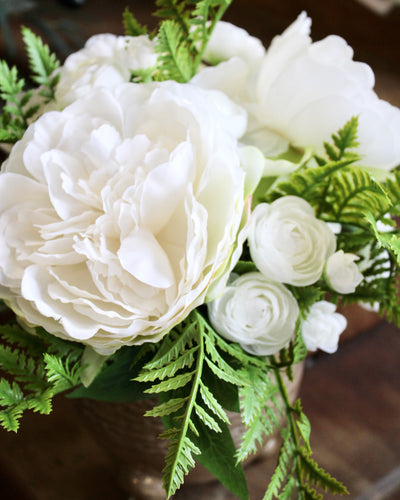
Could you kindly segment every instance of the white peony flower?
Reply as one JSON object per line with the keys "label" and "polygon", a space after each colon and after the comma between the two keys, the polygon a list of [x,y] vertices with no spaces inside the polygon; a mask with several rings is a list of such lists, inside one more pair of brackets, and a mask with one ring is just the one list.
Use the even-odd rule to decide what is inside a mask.
{"label": "white peony flower", "polygon": [[345,329],[347,325],[347,321],[345,317],[336,311],[336,306],[329,302],[325,301],[321,301],[313,304],[306,319],[302,322],[302,336],[306,346],[309,351],[313,351],[320,349],[328,353],[333,353],[337,351],[339,337]]}
{"label": "white peony flower", "polygon": [[211,324],[219,334],[227,339],[240,344],[249,353],[262,356],[274,354],[287,345],[294,333],[295,325],[299,312],[298,304],[289,290],[281,284],[269,281],[261,273],[253,272],[241,276],[235,279],[227,286],[223,295],[216,300],[208,304],[208,311]]}
{"label": "white peony flower", "polygon": [[110,354],[121,346],[157,341],[202,302],[213,280],[230,270],[245,207],[245,174],[241,167],[237,143],[246,126],[246,114],[222,94],[172,82],[148,84],[123,84],[113,89],[97,89],[60,112],[48,112],[29,127],[21,141],[17,143],[4,166],[0,182],[0,295],[17,314],[31,324],[38,325],[60,337],[85,343],[101,354]]}
{"label": "white peony flower", "polygon": [[[195,78],[196,83],[206,88],[219,88],[249,111],[249,125],[246,137],[248,142],[262,149],[266,156],[275,156],[285,151],[290,143],[299,148],[313,147],[317,153],[323,153],[323,142],[327,140],[353,116],[358,116],[359,122],[358,139],[360,144],[358,151],[362,158],[360,163],[364,166],[389,170],[400,163],[400,110],[377,97],[374,91],[374,73],[367,64],[353,61],[353,50],[342,38],[333,35],[313,44],[310,35],[311,21],[303,12],[294,23],[285,30],[282,35],[275,37],[265,54],[256,60],[243,57],[243,51],[238,49],[236,55],[227,53],[230,58],[216,67],[203,69]],[[232,28],[231,33],[225,29],[227,47],[232,39],[233,47],[237,47],[237,35]]]}
{"label": "white peony flower", "polygon": [[56,100],[55,105],[58,109],[62,108],[88,93],[92,88],[113,88],[122,83],[131,81],[131,70],[142,70],[153,67],[158,59],[154,49],[156,42],[151,40],[145,35],[135,37],[127,36],[116,36],[112,34],[100,34],[91,37],[82,49],[68,56],[60,70],[60,80],[56,89]]}
{"label": "white peony flower", "polygon": [[335,252],[336,240],[334,235],[326,223],[316,218],[312,208],[304,199],[294,196],[286,196],[275,200],[272,204],[263,203],[258,205],[254,210],[248,239],[251,256],[257,267],[264,275],[268,279],[297,286],[306,286],[314,283],[321,277],[327,258]]}
{"label": "white peony flower", "polygon": [[356,288],[362,282],[363,277],[355,261],[360,259],[358,256],[350,253],[346,253],[342,250],[339,250],[329,257],[326,264],[325,275],[328,282],[332,289],[339,293],[344,294],[354,293]]}
{"label": "white peony flower", "polygon": [[228,22],[223,21],[219,21],[215,27],[209,42],[204,53],[204,59],[213,64],[228,60],[233,57],[238,57],[246,61],[260,60],[264,55],[265,49],[261,41],[257,38],[250,35],[247,31]]}

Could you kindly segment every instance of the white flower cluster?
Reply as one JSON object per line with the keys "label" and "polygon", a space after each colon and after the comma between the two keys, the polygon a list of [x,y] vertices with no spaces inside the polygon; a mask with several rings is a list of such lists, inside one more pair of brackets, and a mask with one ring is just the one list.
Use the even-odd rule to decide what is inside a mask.
{"label": "white flower cluster", "polygon": [[[259,182],[266,160],[286,150],[290,145],[319,152],[323,141],[354,115],[359,116],[361,164],[387,170],[400,162],[400,111],[377,98],[373,90],[373,73],[367,65],[352,61],[352,50],[339,36],[312,43],[309,36],[310,20],[303,13],[267,50],[244,30],[223,22],[218,23],[204,57],[217,66],[202,68],[190,83],[130,83],[132,71],[146,70],[156,65],[155,42],[145,37],[117,37],[105,34],[91,38],[83,49],[70,56],[61,68],[55,101],[27,130],[22,140],[15,145],[0,174],[0,297],[29,325],[38,325],[57,336],[85,343],[101,354],[111,354],[121,346],[157,341],[195,308],[219,294],[209,306],[210,319],[218,331],[256,355],[274,354],[292,338],[299,312],[297,302],[286,285],[307,286],[319,280],[324,273],[333,290],[350,294],[362,279],[353,256],[336,251],[336,239],[328,225],[315,217],[312,207],[302,199],[289,196],[256,207],[248,224],[252,192]],[[315,304],[303,326],[304,340],[310,349],[334,350],[344,322],[329,308],[322,309],[324,321],[334,326],[334,334],[314,326],[322,306]],[[247,236],[251,255],[260,272],[240,276],[226,284]]]}

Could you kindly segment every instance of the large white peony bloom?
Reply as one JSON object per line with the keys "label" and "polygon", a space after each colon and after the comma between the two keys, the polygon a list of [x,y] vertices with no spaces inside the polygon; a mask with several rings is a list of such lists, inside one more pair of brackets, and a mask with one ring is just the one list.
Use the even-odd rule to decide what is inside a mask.
{"label": "large white peony bloom", "polygon": [[316,218],[312,207],[304,199],[294,196],[285,196],[276,200],[270,204],[262,203],[257,206],[253,213],[248,239],[251,256],[258,269],[262,272],[267,279],[297,286],[306,286],[315,283],[321,276],[327,259],[335,251],[336,239],[332,231],[326,223]]}
{"label": "large white peony bloom", "polygon": [[312,305],[308,315],[302,324],[302,336],[306,346],[309,351],[313,351],[320,349],[328,353],[333,353],[337,351],[339,338],[347,326],[347,321],[345,317],[336,311],[336,306],[330,302],[324,301],[319,301]]}
{"label": "large white peony bloom", "polygon": [[213,302],[208,303],[208,310],[210,322],[218,333],[229,340],[239,343],[245,350],[252,354],[264,356],[274,354],[287,345],[294,334],[296,321],[299,313],[298,304],[289,290],[281,284],[269,281],[260,273],[255,272],[245,274],[233,280],[226,288],[224,294]]}
{"label": "large white peony bloom", "polygon": [[373,90],[374,84],[374,75],[369,65],[353,61],[353,50],[342,38],[333,35],[313,44],[310,35],[311,21],[303,12],[295,22],[284,31],[282,35],[275,37],[267,51],[261,57],[256,50],[254,58],[249,58],[249,34],[241,34],[242,44],[237,40],[240,34],[235,26],[218,25],[211,40],[211,51],[218,51],[217,41],[222,30],[225,36],[225,45],[229,46],[231,38],[235,47],[245,46],[248,50],[238,49],[236,54],[229,53],[226,61],[214,67],[204,69],[194,78],[197,84],[207,88],[218,88],[245,107],[250,116],[247,140],[262,149],[267,156],[273,156],[284,152],[290,144],[302,148],[311,146],[319,153],[323,152],[323,142],[327,140],[353,116],[359,116],[358,138],[360,143],[358,150],[362,157],[361,164],[367,167],[375,167],[388,170],[400,163],[400,110],[379,99]]}
{"label": "large white peony bloom", "polygon": [[152,67],[156,64],[157,56],[154,49],[155,41],[150,40],[147,35],[134,37],[128,36],[118,36],[111,34],[100,34],[91,37],[82,49],[68,56],[60,70],[60,79],[56,89],[56,102],[50,104],[55,108],[60,109],[73,102],[78,98],[82,97],[94,88],[113,88],[122,83],[130,81],[131,71],[144,70]]}
{"label": "large white peony bloom", "polygon": [[21,141],[13,149],[0,176],[0,295],[17,314],[31,324],[40,326],[60,337],[84,342],[101,354],[108,354],[123,346],[158,340],[193,309],[202,303],[211,284],[229,270],[226,265],[235,247],[245,206],[245,175],[240,163],[237,141],[246,127],[246,113],[221,94],[171,82],[149,84],[123,84],[112,90],[97,89],[60,112],[54,111],[45,114],[29,127]]}

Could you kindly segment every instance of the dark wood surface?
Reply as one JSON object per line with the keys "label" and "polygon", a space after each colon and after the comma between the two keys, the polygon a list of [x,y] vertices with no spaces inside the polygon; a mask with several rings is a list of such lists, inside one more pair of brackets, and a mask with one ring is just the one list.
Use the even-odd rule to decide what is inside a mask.
{"label": "dark wood surface", "polygon": [[[304,408],[312,423],[312,441],[315,457],[319,463],[347,485],[351,493],[349,498],[360,500],[400,499],[400,331],[393,326],[376,320],[375,316],[352,311],[348,338],[335,355],[318,355],[309,362],[304,377],[301,393]],[[6,500],[122,500],[128,497],[118,485],[118,467],[85,428],[73,401],[61,397],[56,400],[53,413],[47,417],[34,414],[27,415],[17,436],[0,430],[0,498]],[[400,8],[385,17],[377,16],[353,0],[236,0],[227,15],[228,19],[246,28],[266,42],[282,30],[304,9],[313,17],[313,37],[317,39],[332,33],[343,35],[355,49],[356,58],[370,63],[377,72],[377,87],[381,96],[400,105]],[[154,4],[153,0],[112,0],[88,0],[85,6],[76,10],[62,6],[55,0],[43,0],[36,11],[9,18],[18,50],[9,60],[23,61],[18,34],[20,22],[30,25],[35,31],[56,41],[57,49],[62,58],[69,51],[78,48],[88,36],[100,32],[122,32],[120,13],[127,2],[150,27],[154,22],[150,15]],[[261,500],[273,463],[262,461],[247,468],[251,500]],[[234,500],[221,485],[213,484],[206,487],[182,490],[177,497],[182,500]],[[7,55],[4,39],[0,38],[0,55]]]}

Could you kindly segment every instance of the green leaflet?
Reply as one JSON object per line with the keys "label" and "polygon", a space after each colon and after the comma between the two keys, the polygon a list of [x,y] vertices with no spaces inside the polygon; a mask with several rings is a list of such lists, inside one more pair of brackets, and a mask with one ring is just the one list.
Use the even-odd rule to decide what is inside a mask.
{"label": "green leaflet", "polygon": [[[30,104],[33,94],[32,90],[25,91],[25,80],[19,77],[16,67],[10,68],[5,61],[0,61],[0,97],[5,101],[0,118],[0,142],[14,143],[22,137],[28,125],[29,119],[33,117],[38,111],[40,107],[40,103]],[[45,103],[54,98],[55,88],[60,77],[56,73],[59,63],[54,54],[51,53],[48,46],[44,44],[40,38],[35,35],[27,28],[23,28],[22,31],[24,41],[29,60],[29,65],[32,72],[32,79],[36,84],[40,85],[40,89],[37,94],[42,97]]]}
{"label": "green leaflet", "polygon": [[[323,498],[316,488],[340,494],[348,494],[347,489],[338,481],[317,465],[311,457],[310,436],[310,424],[303,411],[299,400],[293,405],[289,402],[288,394],[281,375],[279,368],[275,368],[275,375],[286,416],[287,424],[282,430],[282,436],[283,440],[280,451],[276,468],[263,500],[281,499],[289,499],[294,497],[318,500]],[[271,358],[271,363],[275,362]]]}
{"label": "green leaflet", "polygon": [[59,75],[55,73],[60,64],[54,53],[51,53],[49,47],[27,27],[22,27],[22,34],[29,60],[30,69],[32,73],[31,77],[34,82],[42,87],[38,93],[42,96],[46,98],[47,102],[54,98],[55,92],[55,88],[59,80]]}
{"label": "green leaflet", "polygon": [[[164,483],[168,498],[183,484],[184,476],[194,465],[194,455],[202,463],[212,469],[223,483],[241,498],[247,498],[243,492],[248,490],[241,478],[231,481],[232,473],[236,476],[237,470],[234,457],[235,450],[227,436],[228,431],[226,425],[229,420],[223,406],[237,407],[237,386],[243,386],[248,383],[243,374],[230,365],[235,362],[233,358],[226,359],[223,351],[219,347],[221,341],[198,311],[194,311],[163,340],[154,358],[145,365],[136,380],[140,382],[152,381],[153,385],[146,392],[159,393],[159,404],[146,414],[150,416],[161,416],[167,431],[162,437],[169,439],[169,447],[164,474]],[[219,392],[214,390],[220,383],[228,389],[221,401]],[[208,442],[218,440],[220,451],[215,455],[216,450]],[[221,465],[214,470],[216,459],[222,460]],[[229,400],[233,395],[233,402]]]}
{"label": "green leaflet", "polygon": [[[144,72],[134,72],[133,81],[138,82],[154,80],[158,81],[173,80],[183,83],[187,82],[195,75],[202,60],[205,49],[217,22],[221,19],[232,0],[156,0],[157,10],[154,14],[161,19],[156,36],[157,41],[156,50],[159,55],[156,67]],[[126,35],[134,36],[146,33],[146,28],[139,23],[127,8],[122,16]]]}
{"label": "green leaflet", "polygon": [[27,409],[45,414],[49,414],[52,408],[51,403],[53,396],[63,391],[79,385],[81,367],[80,360],[83,350],[79,344],[67,342],[44,333],[37,328],[37,336],[27,333],[15,324],[5,324],[0,327],[0,336],[3,342],[0,346],[0,370],[7,374],[7,379],[0,379],[0,422],[6,430],[18,431],[20,418]]}

